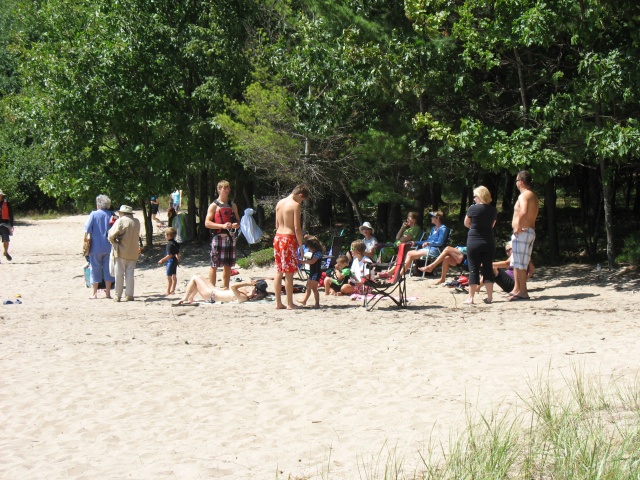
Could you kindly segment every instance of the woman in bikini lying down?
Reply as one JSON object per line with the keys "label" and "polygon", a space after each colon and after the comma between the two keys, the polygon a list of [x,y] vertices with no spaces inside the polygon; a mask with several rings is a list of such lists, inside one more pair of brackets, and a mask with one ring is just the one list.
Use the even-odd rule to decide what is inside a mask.
{"label": "woman in bikini lying down", "polygon": [[[200,295],[205,301],[222,303],[235,301],[241,303],[248,301],[258,301],[264,299],[267,295],[267,285],[266,281],[262,280],[247,282],[240,282],[230,285],[230,289],[226,290],[213,286],[206,277],[199,275],[194,275],[189,281],[183,298],[176,305],[185,305],[193,303],[196,295]],[[254,287],[248,291],[242,287]]]}

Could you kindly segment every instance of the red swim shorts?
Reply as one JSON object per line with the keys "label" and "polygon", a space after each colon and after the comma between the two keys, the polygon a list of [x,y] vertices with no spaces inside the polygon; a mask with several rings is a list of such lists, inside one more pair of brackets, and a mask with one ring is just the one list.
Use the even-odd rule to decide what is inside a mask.
{"label": "red swim shorts", "polygon": [[285,234],[276,234],[273,243],[275,264],[277,272],[288,273],[295,273],[298,269],[298,243],[295,235]]}

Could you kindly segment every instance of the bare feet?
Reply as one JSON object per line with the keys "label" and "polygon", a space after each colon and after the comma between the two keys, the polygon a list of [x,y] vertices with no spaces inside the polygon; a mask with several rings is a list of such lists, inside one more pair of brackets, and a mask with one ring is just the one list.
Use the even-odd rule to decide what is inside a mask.
{"label": "bare feet", "polygon": [[276,307],[274,307],[278,310],[279,309],[294,310],[303,308],[297,305],[290,305],[286,306],[283,304],[279,304],[281,305],[276,305]]}
{"label": "bare feet", "polygon": [[474,303],[473,299],[468,299],[463,302],[465,304],[474,304]]}
{"label": "bare feet", "polygon": [[491,304],[492,302],[492,300],[488,298],[484,298],[486,299],[483,299],[483,302],[486,304]]}
{"label": "bare feet", "polygon": [[93,295],[88,298],[90,299],[97,299],[97,295]]}
{"label": "bare feet", "polygon": [[444,279],[440,279],[434,283],[434,285],[438,285],[444,283],[445,280]]}
{"label": "bare feet", "polygon": [[430,273],[432,272],[434,267],[430,265],[427,265],[423,267],[420,267],[417,269],[423,272]]}

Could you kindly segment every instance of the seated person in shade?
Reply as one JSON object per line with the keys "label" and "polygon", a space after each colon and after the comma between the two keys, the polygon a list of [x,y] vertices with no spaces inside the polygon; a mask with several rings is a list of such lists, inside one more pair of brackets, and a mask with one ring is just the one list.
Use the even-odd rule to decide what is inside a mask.
{"label": "seated person in shade", "polygon": [[401,243],[405,243],[418,240],[422,231],[421,227],[417,225],[417,223],[419,216],[417,212],[409,212],[406,220],[402,225],[396,235],[396,246]]}
{"label": "seated person in shade", "polygon": [[369,222],[364,222],[359,228],[360,233],[364,236],[363,241],[365,245],[365,251],[364,255],[368,257],[373,260],[376,255],[376,251],[377,239],[373,236],[374,230]]}
{"label": "seated person in shade", "polygon": [[[512,291],[515,283],[514,276],[513,266],[510,265],[512,250],[511,242],[510,241],[505,244],[505,249],[508,256],[506,260],[492,263],[494,278],[495,283],[502,288],[502,290],[508,293]],[[534,264],[530,261],[527,268],[527,279],[531,277],[535,270]]]}
{"label": "seated person in shade", "polygon": [[421,227],[417,225],[417,223],[419,216],[417,212],[409,212],[407,218],[398,231],[396,235],[396,239],[394,243],[395,247],[385,246],[380,250],[380,260],[385,263],[390,261],[392,257],[394,257],[397,250],[397,246],[400,244],[418,240],[422,231]]}
{"label": "seated person in shade", "polygon": [[[176,305],[184,305],[193,303],[196,295],[200,295],[204,301],[222,303],[235,301],[241,303],[248,301],[258,301],[264,299],[267,295],[267,285],[266,281],[262,280],[247,282],[240,282],[230,285],[230,289],[224,290],[212,285],[208,278],[200,275],[194,275],[190,280],[183,298]],[[248,291],[242,287],[254,287]]]}
{"label": "seated person in shade", "polygon": [[418,259],[423,256],[430,256],[435,257],[440,254],[440,249],[448,239],[448,228],[443,222],[444,213],[441,211],[430,213],[431,219],[433,226],[427,239],[423,241],[411,241],[407,243],[412,246],[425,247],[416,250],[412,250],[407,253],[403,273],[407,270],[413,261]]}
{"label": "seated person in shade", "polygon": [[425,272],[430,273],[442,262],[442,271],[440,279],[435,284],[441,284],[445,282],[446,276],[450,267],[458,265],[463,262],[466,252],[466,247],[458,246],[457,247],[447,246],[437,258],[431,263],[423,267],[420,267],[419,270]]}

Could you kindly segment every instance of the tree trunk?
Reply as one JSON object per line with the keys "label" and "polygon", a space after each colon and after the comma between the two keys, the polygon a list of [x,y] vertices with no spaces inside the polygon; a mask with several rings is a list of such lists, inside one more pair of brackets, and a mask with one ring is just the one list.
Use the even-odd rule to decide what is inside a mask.
{"label": "tree trunk", "polygon": [[378,203],[377,208],[376,220],[375,224],[377,227],[377,237],[376,237],[379,242],[384,242],[388,237],[388,226],[389,208],[389,204],[385,202],[380,202],[382,203]]}
{"label": "tree trunk", "polygon": [[140,200],[141,211],[142,209],[145,228],[145,239],[146,247],[148,248],[152,247],[153,243],[153,225],[150,213],[147,209],[147,204],[146,197]]}
{"label": "tree trunk", "polygon": [[552,178],[546,182],[544,203],[547,220],[547,224],[549,248],[550,259],[553,264],[557,263],[559,259],[559,245],[557,227],[557,198],[555,186],[555,180]]}
{"label": "tree trunk", "polygon": [[189,232],[186,237],[192,240],[196,235],[197,224],[196,219],[196,200],[195,178],[192,172],[188,172],[186,178],[186,185],[188,197],[187,208],[187,232]]}
{"label": "tree trunk", "polygon": [[[602,184],[604,205],[604,218],[607,237],[607,258],[609,270],[615,267],[614,233],[613,224],[613,189],[611,185],[611,177],[605,156],[599,155],[599,164]],[[596,104],[596,117],[595,122],[598,129],[603,129],[602,116],[602,105],[599,100]]]}
{"label": "tree trunk", "polygon": [[469,187],[465,186],[462,190],[462,192],[460,202],[460,210],[458,218],[458,222],[463,223],[466,215],[467,209],[467,202]]}
{"label": "tree trunk", "polygon": [[357,224],[361,225],[363,220],[362,219],[362,215],[357,201],[353,197],[347,185],[344,181],[340,180],[340,184],[342,188],[345,195],[349,201],[351,205],[359,223]]}
{"label": "tree trunk", "polygon": [[205,224],[206,214],[209,206],[208,189],[208,173],[206,169],[201,169],[199,176],[199,186],[198,190],[199,196],[199,225],[197,237],[201,242],[208,242],[210,238],[208,229],[206,229]]}
{"label": "tree trunk", "polygon": [[502,211],[506,213],[513,213],[514,200],[515,176],[507,172],[504,176],[504,190],[502,202]]}

